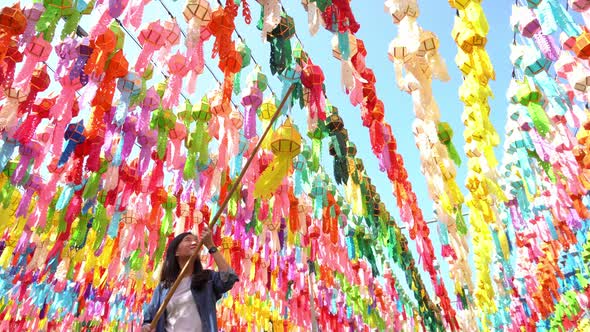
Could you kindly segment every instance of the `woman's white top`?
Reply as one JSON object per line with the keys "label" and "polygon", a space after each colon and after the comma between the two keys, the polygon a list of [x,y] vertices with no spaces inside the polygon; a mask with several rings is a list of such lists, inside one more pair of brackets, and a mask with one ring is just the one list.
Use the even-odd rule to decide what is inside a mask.
{"label": "woman's white top", "polygon": [[166,324],[165,326],[166,332],[202,332],[202,325],[200,316],[190,288],[191,282],[191,276],[182,279],[176,291],[169,302],[166,307],[167,315]]}

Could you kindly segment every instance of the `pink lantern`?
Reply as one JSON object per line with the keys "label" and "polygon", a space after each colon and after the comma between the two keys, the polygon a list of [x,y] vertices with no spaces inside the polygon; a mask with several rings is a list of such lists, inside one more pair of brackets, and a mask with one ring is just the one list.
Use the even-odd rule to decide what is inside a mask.
{"label": "pink lantern", "polygon": [[183,11],[183,15],[188,25],[188,34],[186,39],[187,55],[192,69],[187,89],[190,94],[194,93],[196,86],[196,82],[198,75],[202,73],[204,68],[203,42],[209,38],[211,34],[209,30],[205,28],[211,20],[211,9],[208,0],[188,0]]}
{"label": "pink lantern", "polygon": [[161,25],[159,20],[157,20],[148,24],[140,33],[138,39],[143,48],[139,55],[135,65],[135,70],[138,74],[142,75],[147,65],[154,53],[156,51],[165,45],[167,34],[163,26]]}
{"label": "pink lantern", "polygon": [[52,49],[52,45],[41,36],[37,36],[28,44],[24,51],[26,57],[21,70],[15,79],[15,87],[21,89],[25,88],[29,84],[32,74],[35,69],[37,62],[43,62],[47,60],[50,54]]}
{"label": "pink lantern", "polygon": [[175,55],[171,56],[168,62],[168,66],[170,74],[169,83],[168,87],[163,97],[162,103],[163,109],[170,109],[178,105],[178,101],[182,86],[183,77],[187,75],[189,69],[186,57],[178,52]]}
{"label": "pink lantern", "polygon": [[172,143],[173,151],[170,155],[170,160],[168,161],[174,169],[181,170],[183,169],[186,158],[181,152],[181,149],[183,141],[187,136],[187,129],[185,125],[181,122],[176,122],[174,128],[169,131],[169,137]]}
{"label": "pink lantern", "polygon": [[261,90],[255,86],[251,86],[247,88],[243,91],[244,96],[241,102],[245,109],[245,113],[244,116],[245,120],[244,127],[244,135],[247,139],[251,139],[252,137],[256,136],[256,115],[258,108],[262,105],[263,96]]}

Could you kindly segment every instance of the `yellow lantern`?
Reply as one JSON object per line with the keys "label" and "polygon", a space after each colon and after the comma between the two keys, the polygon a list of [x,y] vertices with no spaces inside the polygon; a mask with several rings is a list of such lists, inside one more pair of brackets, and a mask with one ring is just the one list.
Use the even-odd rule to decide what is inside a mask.
{"label": "yellow lantern", "polygon": [[301,136],[297,130],[292,124],[289,118],[274,132],[271,143],[271,149],[274,155],[274,159],[267,167],[256,182],[254,192],[255,197],[269,197],[277,190],[284,178],[288,173],[292,165],[292,161],[301,151]]}

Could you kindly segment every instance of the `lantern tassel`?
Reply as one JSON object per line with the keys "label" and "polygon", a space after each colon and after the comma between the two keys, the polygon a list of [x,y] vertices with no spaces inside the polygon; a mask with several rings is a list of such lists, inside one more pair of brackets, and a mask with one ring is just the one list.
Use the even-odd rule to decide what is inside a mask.
{"label": "lantern tassel", "polygon": [[535,127],[539,133],[543,136],[550,132],[551,128],[550,120],[547,115],[543,109],[539,104],[532,102],[528,104],[527,108],[529,115],[533,122]]}
{"label": "lantern tassel", "polygon": [[36,25],[36,30],[41,33],[42,33],[46,41],[52,41],[57,25],[57,23],[61,17],[58,9],[52,6],[48,6],[43,13],[39,19]]}
{"label": "lantern tassel", "polygon": [[27,215],[32,197],[35,192],[35,190],[29,187],[25,192],[25,193],[22,197],[15,214],[16,219],[17,218],[24,217]]}
{"label": "lantern tassel", "polygon": [[134,0],[128,6],[125,17],[124,16],[124,21],[126,25],[130,25],[138,29],[141,24],[144,12],[144,6],[145,6],[144,2],[147,3],[150,1],[140,0]]}
{"label": "lantern tassel", "polygon": [[182,87],[183,76],[179,75],[172,75],[162,101],[162,105],[164,109],[171,109],[177,106],[179,97]]}
{"label": "lantern tassel", "polygon": [[135,64],[135,71],[141,76],[142,76],[144,72],[156,49],[153,45],[154,44],[146,43],[145,44],[139,55]]}
{"label": "lantern tassel", "polygon": [[261,175],[255,184],[254,195],[256,198],[267,197],[271,196],[279,187],[283,179],[288,173],[291,161],[291,159],[287,158],[283,158],[279,155],[276,155],[273,161]]}
{"label": "lantern tassel", "polygon": [[559,50],[552,37],[544,35],[541,33],[537,33],[532,36],[532,38],[539,49],[543,54],[547,58],[552,61],[556,61],[559,56]]}
{"label": "lantern tassel", "polygon": [[74,142],[70,140],[67,144],[66,147],[61,155],[59,159],[58,166],[59,167],[65,165],[68,160],[75,149],[77,143]]}
{"label": "lantern tassel", "polygon": [[14,172],[12,176],[12,180],[14,184],[19,184],[24,179],[27,172],[31,163],[32,159],[30,155],[25,155],[21,154],[21,158],[17,167]]}

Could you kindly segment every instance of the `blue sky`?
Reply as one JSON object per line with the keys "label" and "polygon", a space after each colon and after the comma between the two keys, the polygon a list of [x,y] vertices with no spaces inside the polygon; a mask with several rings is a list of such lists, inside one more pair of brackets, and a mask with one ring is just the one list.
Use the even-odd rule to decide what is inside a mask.
{"label": "blue sky", "polygon": [[[356,36],[365,42],[368,53],[366,60],[368,67],[374,70],[377,80],[377,91],[385,106],[385,120],[391,124],[398,143],[398,152],[402,155],[421,208],[427,221],[433,218],[432,205],[427,192],[425,177],[420,172],[419,152],[415,145],[411,127],[414,115],[410,96],[398,90],[392,64],[387,57],[388,45],[397,34],[397,28],[384,10],[383,0],[356,0],[351,2],[352,9],[361,27]],[[358,157],[363,159],[367,171],[385,204],[401,225],[391,185],[385,174],[379,171],[377,159],[370,149],[368,130],[361,125],[359,109],[351,105],[340,84],[340,62],[332,57],[331,44],[332,34],[321,28],[317,36],[310,36],[307,25],[307,14],[299,0],[282,1],[287,13],[294,18],[298,35],[314,62],[322,67],[326,78],[327,95],[331,103],[338,107],[353,142],[357,145]],[[461,74],[454,64],[456,45],[451,36],[455,12],[446,1],[436,0],[419,1],[420,9],[419,24],[425,29],[435,32],[440,40],[440,51],[446,62],[451,80],[445,83],[434,82],[433,90],[441,112],[442,121],[448,121],[455,132],[454,143],[464,162],[458,172],[458,182],[465,194],[464,184],[466,165],[463,149],[463,125],[460,118],[463,108],[457,92],[462,80]],[[482,2],[490,27],[487,49],[496,72],[496,81],[489,82],[496,98],[490,101],[492,123],[503,138],[507,102],[505,96],[512,70],[509,60],[509,46],[512,40],[509,22],[512,2],[501,0]],[[255,26],[260,12],[258,3],[249,0],[253,18],[252,24],[248,26],[240,15],[236,20],[238,30],[252,50],[252,54],[269,78],[269,83],[275,92],[280,92],[282,86],[276,78],[272,78],[268,64],[269,44],[264,42]],[[197,93],[189,97],[194,103],[206,92],[218,85],[207,70],[198,78]],[[170,19],[158,0],[153,0],[146,8],[143,22],[149,22],[159,18],[163,21]],[[440,245],[435,224],[431,224],[431,235],[445,281],[451,295],[452,285],[447,276],[448,272],[447,265],[438,254]],[[182,29],[187,30],[181,13],[185,2],[164,0],[165,4],[178,19]],[[124,52],[132,65],[140,48],[127,36]],[[217,59],[210,59],[211,40],[205,48],[205,59],[218,78],[224,77],[217,68]],[[327,144],[324,144],[322,163],[331,174],[332,159],[327,152]],[[295,108],[293,116],[298,124],[303,126],[307,112]],[[80,25],[90,27],[97,17],[85,17]],[[431,294],[432,289],[426,273],[421,273],[428,289]],[[157,68],[153,82],[157,82],[162,78]],[[497,150],[497,158],[501,160],[501,144]],[[49,63],[56,63],[54,53]],[[233,99],[239,105],[239,95]],[[32,1],[20,1],[24,5]],[[135,37],[139,31],[131,31]],[[245,72],[253,69],[253,63]],[[410,246],[415,251],[414,243]]]}

